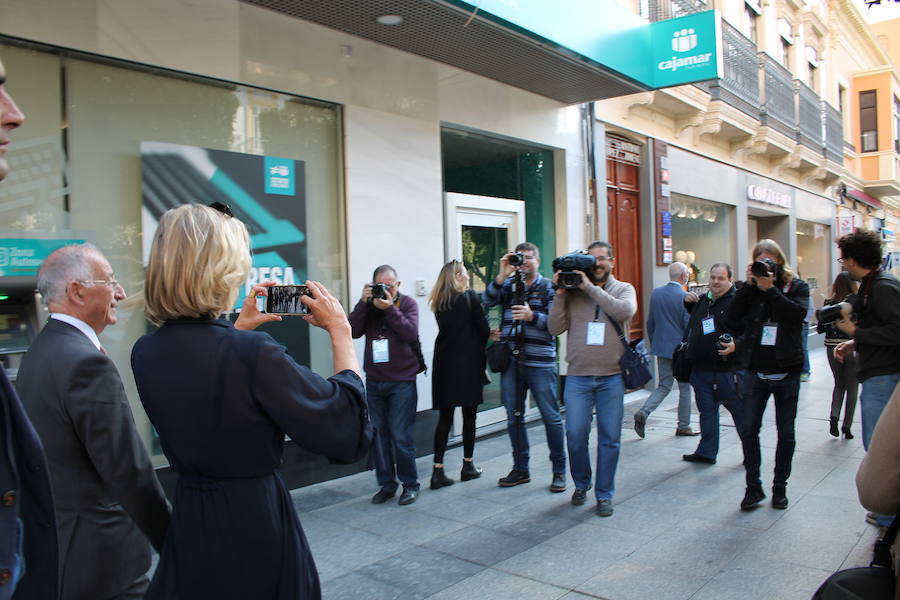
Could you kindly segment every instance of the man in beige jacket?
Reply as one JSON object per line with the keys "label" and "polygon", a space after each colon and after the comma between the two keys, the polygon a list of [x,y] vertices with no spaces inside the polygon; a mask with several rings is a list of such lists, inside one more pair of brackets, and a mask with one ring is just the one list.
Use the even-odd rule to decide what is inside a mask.
{"label": "man in beige jacket", "polygon": [[618,281],[611,275],[614,264],[613,247],[606,241],[595,241],[587,249],[596,261],[591,277],[583,273],[580,287],[572,289],[559,288],[549,314],[548,331],[555,336],[568,330],[567,353],[568,370],[564,394],[566,409],[565,425],[571,474],[576,488],[571,501],[575,506],[584,504],[592,475],[588,446],[592,412],[596,409],[598,442],[595,492],[597,514],[602,517],[612,516],[612,504],[615,488],[614,482],[619,454],[624,402],[624,388],[619,361],[625,350],[616,328],[627,337],[628,325],[637,310],[635,290],[631,284]]}

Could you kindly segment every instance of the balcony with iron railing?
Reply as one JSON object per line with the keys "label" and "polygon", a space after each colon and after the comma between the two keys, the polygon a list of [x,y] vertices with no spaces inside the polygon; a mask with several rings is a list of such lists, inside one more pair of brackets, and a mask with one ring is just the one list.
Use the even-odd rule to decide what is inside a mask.
{"label": "balcony with iron railing", "polygon": [[793,141],[797,140],[798,129],[796,119],[795,94],[793,80],[790,71],[778,63],[768,55],[764,53],[759,53],[759,62],[762,72],[763,85],[760,118],[761,124],[785,135]]}
{"label": "balcony with iron railing", "polygon": [[822,128],[824,135],[824,155],[829,160],[839,164],[843,163],[844,148],[846,143],[843,133],[843,121],[841,113],[827,102],[821,101]]}
{"label": "balcony with iron railing", "polygon": [[649,0],[646,6],[646,14],[643,14],[643,6],[641,12],[641,16],[648,18],[651,22],[655,22],[679,17],[711,9],[713,7],[705,0]]}
{"label": "balcony with iron railing", "polygon": [[799,80],[794,80],[796,99],[796,121],[798,128],[798,143],[821,153],[823,146],[823,115],[821,101],[816,92]]}
{"label": "balcony with iron railing", "polygon": [[754,118],[759,118],[760,97],[759,70],[757,59],[758,52],[755,44],[727,22],[722,20],[723,50],[723,77],[706,83],[711,100],[721,100]]}

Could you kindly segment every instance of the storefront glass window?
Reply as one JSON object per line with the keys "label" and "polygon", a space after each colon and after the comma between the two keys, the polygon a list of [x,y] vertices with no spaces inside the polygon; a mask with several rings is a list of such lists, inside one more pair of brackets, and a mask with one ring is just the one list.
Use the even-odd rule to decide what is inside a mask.
{"label": "storefront glass window", "polygon": [[[11,92],[27,116],[26,124],[12,135],[9,154],[13,174],[0,187],[0,237],[88,240],[104,251],[129,295],[139,291],[143,283],[142,229],[149,212],[142,205],[142,142],[153,142],[288,159],[303,167],[303,223],[294,227],[304,241],[302,266],[295,275],[299,283],[307,277],[322,281],[340,298],[346,301],[346,267],[341,186],[340,114],[336,107],[263,90],[124,65],[62,56],[49,51],[0,45],[0,54],[6,67]],[[150,327],[139,310],[119,311],[119,324],[104,331],[103,340],[123,377],[141,432],[149,437],[151,431],[138,402],[129,364],[131,346]],[[299,360],[322,372],[330,370],[331,361],[326,334],[295,319],[265,326]],[[209,201],[197,191],[197,202]],[[169,180],[175,187],[187,183]],[[247,222],[253,236],[255,224]],[[285,196],[285,202],[300,201]],[[0,278],[0,286],[10,279]]]}
{"label": "storefront glass window", "polygon": [[797,250],[796,269],[800,277],[808,282],[810,289],[810,295],[817,310],[823,306],[825,299],[829,296],[832,280],[830,276],[831,270],[830,234],[829,225],[797,220]]}
{"label": "storefront glass window", "polygon": [[730,206],[697,198],[673,194],[671,201],[673,259],[688,265],[691,271],[689,287],[704,286],[708,283],[709,268],[715,263],[724,262],[734,266],[732,210]]}

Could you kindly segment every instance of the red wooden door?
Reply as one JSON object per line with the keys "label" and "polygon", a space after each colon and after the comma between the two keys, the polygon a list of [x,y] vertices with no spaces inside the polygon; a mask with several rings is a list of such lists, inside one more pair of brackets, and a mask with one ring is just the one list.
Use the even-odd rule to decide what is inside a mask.
{"label": "red wooden door", "polygon": [[607,201],[609,234],[608,238],[615,251],[615,259],[614,274],[617,279],[632,284],[636,291],[638,308],[630,327],[631,340],[643,336],[643,314],[641,298],[641,262],[639,184],[639,166],[612,160],[607,160],[608,185],[607,190]]}

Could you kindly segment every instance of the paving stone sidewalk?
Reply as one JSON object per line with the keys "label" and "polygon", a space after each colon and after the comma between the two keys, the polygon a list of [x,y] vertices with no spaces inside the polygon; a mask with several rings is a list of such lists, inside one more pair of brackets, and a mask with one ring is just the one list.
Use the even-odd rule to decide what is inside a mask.
{"label": "paving stone sidewalk", "polygon": [[[293,491],[292,495],[319,569],[325,600],[437,599],[536,600],[601,598],[611,600],[656,600],[807,599],[833,570],[868,564],[877,530],[864,522],[865,511],[857,501],[854,479],[863,452],[858,408],[853,440],[833,439],[827,432],[832,382],[823,348],[811,351],[813,374],[810,382],[802,384],[796,428],[798,442],[788,489],[790,507],[782,512],[767,505],[747,514],[738,510],[744,487],[741,448],[729,414],[723,410],[721,447],[716,466],[682,462],[681,455],[692,452],[699,438],[675,437],[676,403],[674,392],[649,419],[645,440],[636,438],[631,417],[642,401],[627,396],[613,517],[597,518],[591,497],[582,508],[570,505],[572,483],[562,495],[548,492],[551,474],[542,426],[530,428],[532,483],[501,489],[495,483],[512,466],[505,434],[476,443],[475,460],[485,470],[482,478],[434,491],[428,490],[431,456],[417,461],[423,489],[417,502],[404,508],[395,502],[372,506],[369,498],[378,489],[371,471]],[[773,407],[769,403],[762,432],[764,482],[771,477],[776,439]],[[447,471],[457,480],[462,450],[458,447],[446,455]],[[695,408],[692,426],[698,428]]]}

